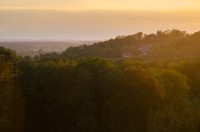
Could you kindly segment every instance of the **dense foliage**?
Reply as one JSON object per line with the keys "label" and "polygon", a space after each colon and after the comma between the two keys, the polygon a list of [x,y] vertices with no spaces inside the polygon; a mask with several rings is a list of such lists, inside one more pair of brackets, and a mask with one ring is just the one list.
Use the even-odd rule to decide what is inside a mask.
{"label": "dense foliage", "polygon": [[[36,56],[33,58],[27,56],[23,57],[17,56],[14,51],[0,47],[0,131],[3,132],[66,132],[196,132],[200,131],[200,62],[197,50],[200,39],[199,32],[191,35],[184,32],[176,30],[170,31],[158,31],[157,34],[144,35],[140,33],[134,35],[117,37],[116,39],[98,43],[88,46],[76,47],[68,49],[60,55],[55,53]],[[142,46],[148,46],[149,44],[154,45],[148,50],[148,54],[142,54],[137,50]],[[128,49],[134,55],[125,59],[119,55]]]}
{"label": "dense foliage", "polygon": [[192,60],[199,59],[200,54],[199,50],[200,46],[199,44],[200,40],[200,32],[197,32],[193,34],[189,34],[184,31],[180,31],[175,29],[174,30],[158,31],[155,35],[154,33],[150,34],[144,34],[141,32],[138,33],[133,35],[123,36],[119,36],[114,39],[111,39],[107,41],[96,43],[92,45],[83,45],[76,47],[71,47],[67,49],[63,52],[61,56],[63,57],[72,58],[77,58],[83,56],[87,57],[90,56],[108,58],[127,58],[127,57],[131,58],[144,59],[148,61],[173,61],[189,59]]}

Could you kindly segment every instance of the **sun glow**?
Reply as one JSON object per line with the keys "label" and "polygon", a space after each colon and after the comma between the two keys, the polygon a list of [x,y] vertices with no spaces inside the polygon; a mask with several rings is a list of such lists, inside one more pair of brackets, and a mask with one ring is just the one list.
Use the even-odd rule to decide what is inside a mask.
{"label": "sun glow", "polygon": [[30,1],[24,0],[1,0],[0,3],[0,9],[33,9],[54,10],[65,10],[69,11],[70,10],[74,11],[85,10],[171,10],[192,9],[199,9],[200,7],[200,1],[196,0],[151,0],[150,2],[146,0],[73,0],[75,1],[67,0],[28,0]]}
{"label": "sun glow", "polygon": [[3,38],[33,38],[38,39],[42,38],[73,39],[107,39],[122,34],[130,34],[141,31],[147,33],[154,32],[158,30],[175,29],[185,30],[189,32],[198,31],[200,26],[200,0],[125,0],[55,0],[0,0],[0,39]]}

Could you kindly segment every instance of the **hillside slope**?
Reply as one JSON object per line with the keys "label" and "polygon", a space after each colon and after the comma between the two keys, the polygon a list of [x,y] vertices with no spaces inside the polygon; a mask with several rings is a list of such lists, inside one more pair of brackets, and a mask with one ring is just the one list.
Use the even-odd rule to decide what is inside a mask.
{"label": "hillside slope", "polygon": [[193,34],[188,34],[187,32],[174,29],[173,30],[159,31],[158,30],[156,34],[144,34],[141,32],[132,35],[124,36],[119,36],[114,39],[112,39],[102,42],[95,43],[92,45],[84,45],[73,47],[71,47],[65,50],[61,55],[61,56],[70,58],[85,57],[94,56],[106,58],[138,58],[154,60],[154,59],[158,60],[159,59],[171,60],[182,59],[194,59],[199,58],[200,54],[199,50],[200,48],[199,44],[200,42],[200,32],[197,32]]}

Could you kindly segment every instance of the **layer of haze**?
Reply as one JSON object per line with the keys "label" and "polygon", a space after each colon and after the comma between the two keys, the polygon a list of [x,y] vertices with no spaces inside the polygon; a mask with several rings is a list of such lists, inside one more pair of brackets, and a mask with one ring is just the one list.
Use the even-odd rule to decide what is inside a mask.
{"label": "layer of haze", "polygon": [[176,29],[185,30],[189,32],[194,32],[199,30],[200,24],[200,0],[150,0],[152,1],[144,0],[76,0],[70,1],[72,0],[0,0],[0,39],[62,39],[85,40],[102,40],[111,38],[120,35],[133,34],[140,31],[145,33],[156,32],[157,30]]}

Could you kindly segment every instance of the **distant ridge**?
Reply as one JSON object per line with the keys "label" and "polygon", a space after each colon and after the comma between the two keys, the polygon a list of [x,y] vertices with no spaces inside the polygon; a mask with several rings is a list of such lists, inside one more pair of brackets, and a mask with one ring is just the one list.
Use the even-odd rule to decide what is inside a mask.
{"label": "distant ridge", "polygon": [[96,56],[94,57],[113,58],[135,58],[139,59],[158,60],[172,60],[199,59],[200,53],[199,51],[200,47],[200,31],[192,34],[187,33],[186,31],[182,31],[175,29],[171,30],[166,30],[164,31],[158,30],[157,33],[144,34],[141,32],[139,32],[135,34],[124,36],[117,36],[116,38],[112,39],[102,42],[95,43],[92,45],[84,45],[75,47],[71,47],[66,50],[62,53],[62,56],[70,58],[87,57]]}
{"label": "distant ridge", "polygon": [[64,39],[0,39],[0,42],[99,42],[104,40],[78,40]]}
{"label": "distant ridge", "polygon": [[89,41],[83,40],[85,41],[77,40],[65,40],[47,39],[38,40],[24,39],[16,39],[8,40],[4,39],[2,40],[1,38],[0,42],[0,46],[4,47],[9,48],[16,51],[17,53],[17,54],[25,56],[25,55],[36,56],[34,55],[39,55],[41,52],[42,50],[42,53],[48,53],[55,52],[59,53],[63,52],[67,48],[85,44],[90,45],[99,41]]}

